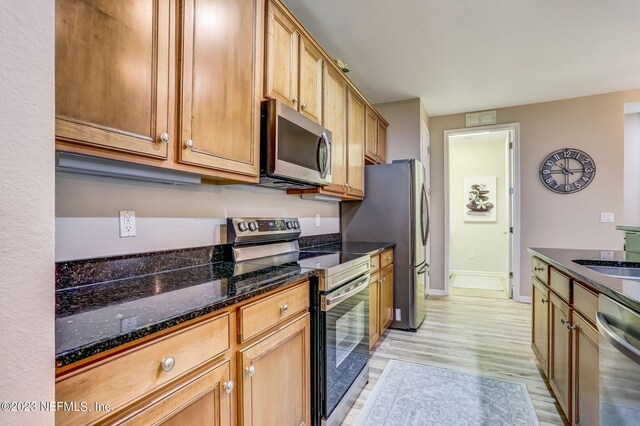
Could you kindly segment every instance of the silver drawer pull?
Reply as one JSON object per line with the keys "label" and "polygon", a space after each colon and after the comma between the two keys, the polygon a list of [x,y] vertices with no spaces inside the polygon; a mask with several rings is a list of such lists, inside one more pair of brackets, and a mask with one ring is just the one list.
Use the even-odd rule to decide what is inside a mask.
{"label": "silver drawer pull", "polygon": [[547,303],[548,301],[548,299],[542,298],[541,301],[543,304]]}
{"label": "silver drawer pull", "polygon": [[232,380],[224,382],[223,387],[225,391],[227,394],[231,394],[234,388],[234,382]]}
{"label": "silver drawer pull", "polygon": [[165,144],[168,144],[170,141],[170,137],[169,133],[165,132],[162,132],[160,136],[160,141]]}
{"label": "silver drawer pull", "polygon": [[174,368],[175,364],[175,358],[173,357],[163,358],[160,364],[161,368],[164,372],[168,372],[172,370]]}
{"label": "silver drawer pull", "polygon": [[285,304],[281,306],[280,305],[280,310],[281,314],[286,314],[288,311],[288,306],[289,305]]}
{"label": "silver drawer pull", "polygon": [[185,146],[190,149],[192,149],[194,148],[194,144],[193,140],[189,139],[185,142]]}
{"label": "silver drawer pull", "polygon": [[545,269],[542,267],[534,267],[534,271],[539,272],[543,272]]}

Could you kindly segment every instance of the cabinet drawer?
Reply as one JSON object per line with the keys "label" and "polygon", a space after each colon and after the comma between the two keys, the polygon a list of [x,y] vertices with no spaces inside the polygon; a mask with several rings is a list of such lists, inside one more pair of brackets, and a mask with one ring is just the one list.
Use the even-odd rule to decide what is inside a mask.
{"label": "cabinet drawer", "polygon": [[551,267],[549,275],[549,280],[551,289],[555,291],[566,302],[571,302],[570,297],[570,278],[552,268]]}
{"label": "cabinet drawer", "polygon": [[394,259],[394,250],[390,249],[385,251],[380,254],[380,268],[384,268],[389,265],[393,263]]}
{"label": "cabinet drawer", "polygon": [[[109,404],[113,411],[126,405],[224,352],[230,348],[229,333],[229,314],[224,315],[177,332],[147,345],[132,349],[87,370],[61,378],[56,385],[56,401],[86,401],[92,408],[94,403]],[[95,420],[108,413],[94,410],[86,412],[60,411],[56,412],[56,424],[85,424]],[[175,360],[173,367],[168,372],[163,370],[160,362],[171,357]]]}
{"label": "cabinet drawer", "polygon": [[535,257],[532,257],[532,271],[543,283],[548,284],[548,266],[546,263]]}
{"label": "cabinet drawer", "polygon": [[372,255],[371,258],[370,274],[373,274],[380,270],[380,256],[381,255],[377,254],[376,255]]}
{"label": "cabinet drawer", "polygon": [[308,281],[303,284],[276,294],[256,302],[240,308],[240,318],[241,342],[244,342],[282,321],[302,311],[308,309],[310,295]]}
{"label": "cabinet drawer", "polygon": [[597,295],[580,284],[574,281],[573,294],[573,306],[578,310],[589,320],[594,324],[596,323],[596,314],[598,310],[598,297]]}

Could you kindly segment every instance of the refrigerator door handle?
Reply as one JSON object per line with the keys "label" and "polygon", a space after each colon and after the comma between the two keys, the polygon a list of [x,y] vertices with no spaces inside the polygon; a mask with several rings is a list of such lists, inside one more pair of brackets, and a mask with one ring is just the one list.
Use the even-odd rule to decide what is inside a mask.
{"label": "refrigerator door handle", "polygon": [[430,219],[426,189],[424,183],[422,184],[421,205],[421,220],[422,242],[424,246],[426,246],[429,232],[430,223]]}
{"label": "refrigerator door handle", "polygon": [[429,270],[430,266],[426,261],[423,266],[417,272],[418,275],[420,275],[424,274]]}

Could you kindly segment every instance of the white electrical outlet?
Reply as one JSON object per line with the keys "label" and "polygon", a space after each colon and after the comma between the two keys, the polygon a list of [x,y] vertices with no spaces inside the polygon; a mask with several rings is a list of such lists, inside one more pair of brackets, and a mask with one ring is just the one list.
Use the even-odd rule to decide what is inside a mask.
{"label": "white electrical outlet", "polygon": [[119,211],[119,223],[120,237],[132,237],[136,235],[135,216],[135,211]]}
{"label": "white electrical outlet", "polygon": [[320,227],[320,214],[316,214],[316,227]]}
{"label": "white electrical outlet", "polygon": [[614,251],[601,251],[600,254],[601,260],[609,261],[613,261],[614,259]]}
{"label": "white electrical outlet", "polygon": [[613,223],[614,221],[614,213],[612,212],[601,212],[601,223]]}

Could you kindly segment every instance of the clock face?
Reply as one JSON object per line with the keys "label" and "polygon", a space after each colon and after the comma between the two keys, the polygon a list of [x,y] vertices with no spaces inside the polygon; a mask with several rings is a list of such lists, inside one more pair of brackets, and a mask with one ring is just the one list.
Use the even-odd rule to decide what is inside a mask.
{"label": "clock face", "polygon": [[540,167],[540,177],[543,184],[550,190],[557,193],[567,194],[576,192],[581,190],[588,186],[592,181],[595,175],[596,167],[592,158],[583,151],[577,149],[565,148],[552,153],[545,159]]}

